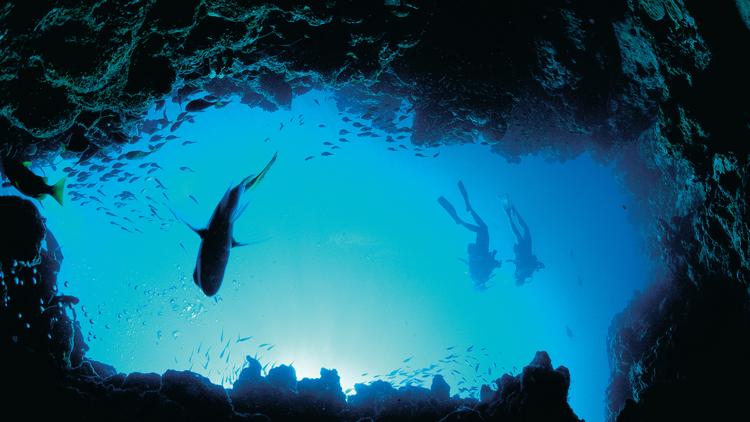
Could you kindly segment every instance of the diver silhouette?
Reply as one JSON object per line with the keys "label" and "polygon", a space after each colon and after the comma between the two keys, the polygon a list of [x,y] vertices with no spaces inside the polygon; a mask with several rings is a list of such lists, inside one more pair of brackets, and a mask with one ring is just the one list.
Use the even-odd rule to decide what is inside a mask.
{"label": "diver silhouette", "polygon": [[[506,261],[515,263],[516,268],[515,272],[516,284],[521,285],[525,283],[527,279],[531,277],[535,271],[545,268],[544,264],[532,253],[532,241],[530,231],[526,223],[517,210],[506,198],[504,206],[509,222],[517,240],[514,246],[515,259]],[[514,220],[514,216],[523,231],[522,233]]]}
{"label": "diver silhouette", "polygon": [[439,204],[444,208],[457,224],[461,225],[470,231],[476,233],[476,241],[467,245],[468,261],[460,259],[468,265],[471,277],[477,289],[484,290],[488,289],[487,282],[492,278],[494,269],[501,267],[502,263],[495,258],[497,251],[495,250],[489,251],[489,237],[488,228],[485,223],[472,207],[467,193],[463,184],[460,180],[457,185],[465,203],[466,209],[473,217],[475,224],[471,224],[464,221],[459,217],[453,205],[445,198],[441,196],[438,199]]}

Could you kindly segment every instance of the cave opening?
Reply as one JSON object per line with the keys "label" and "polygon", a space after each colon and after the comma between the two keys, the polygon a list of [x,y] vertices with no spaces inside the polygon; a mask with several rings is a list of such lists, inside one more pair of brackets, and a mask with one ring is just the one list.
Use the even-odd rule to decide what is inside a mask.
{"label": "cave opening", "polygon": [[[477,397],[481,384],[491,384],[503,372],[517,373],[539,349],[549,352],[555,363],[571,370],[570,406],[587,421],[604,419],[604,396],[610,377],[606,343],[610,321],[650,279],[657,266],[649,254],[642,207],[614,160],[603,160],[593,150],[559,158],[551,153],[524,156],[518,161],[508,161],[478,135],[474,143],[459,146],[449,139],[420,147],[409,138],[414,116],[408,100],[389,103],[393,115],[353,110],[342,93],[317,89],[295,97],[287,110],[248,107],[236,96],[213,100],[213,106],[188,116],[178,128],[172,126],[189,100],[172,101],[151,110],[139,129],[141,140],[124,148],[121,153],[143,151],[99,186],[86,187],[113,170],[95,158],[83,178],[73,159],[44,170],[52,180],[69,168],[69,204],[44,206],[43,214],[66,254],[58,282],[60,292],[81,298],[74,310],[89,344],[88,357],[114,365],[121,372],[163,372],[168,369],[192,370],[229,389],[245,364],[245,356],[256,356],[266,371],[275,365],[292,364],[299,379],[317,377],[321,367],[338,369],[344,391],[352,395],[354,384],[381,379],[397,385],[429,386],[434,374],[443,374],[455,394]],[[250,245],[233,249],[222,288],[214,298],[205,297],[191,279],[200,238],[172,214],[198,227],[204,226],[227,187],[259,169],[277,151],[280,158],[263,183],[249,194],[249,208],[234,227],[235,238]],[[474,235],[453,222],[435,199],[444,195],[467,220],[456,184],[460,179],[465,184],[473,205],[489,226],[490,244],[503,262],[484,292],[474,288],[465,264],[466,250]],[[515,205],[532,230],[534,250],[545,266],[524,285],[514,283],[513,234],[503,207],[504,197]],[[170,123],[147,127],[167,115]]]}

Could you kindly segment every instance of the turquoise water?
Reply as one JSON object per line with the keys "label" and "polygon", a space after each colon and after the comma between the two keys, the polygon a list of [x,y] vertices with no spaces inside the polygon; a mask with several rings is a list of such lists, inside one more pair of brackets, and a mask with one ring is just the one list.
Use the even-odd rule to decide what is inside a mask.
{"label": "turquoise water", "polygon": [[[455,394],[476,394],[478,386],[508,372],[516,373],[540,350],[548,351],[555,365],[566,365],[573,375],[569,401],[579,416],[592,421],[603,420],[603,401],[609,373],[605,338],[611,319],[648,280],[649,264],[639,232],[627,213],[633,199],[620,184],[613,166],[598,164],[588,154],[562,163],[531,156],[510,164],[483,145],[443,146],[422,151],[426,159],[398,146],[409,138],[386,144],[383,137],[356,137],[358,129],[342,121],[334,102],[326,92],[312,92],[296,98],[290,110],[269,112],[235,103],[197,114],[172,134],[179,136],[141,160],[123,160],[136,181],[97,181],[111,168],[93,173],[85,183],[97,183],[89,188],[74,185],[68,189],[103,201],[68,196],[64,208],[46,200],[42,211],[66,255],[60,276],[62,292],[80,297],[77,313],[90,345],[88,356],[114,365],[119,371],[162,372],[169,368],[191,369],[229,387],[247,355],[256,355],[268,365],[293,363],[299,377],[317,377],[320,367],[338,368],[344,389],[377,378],[430,386],[431,374],[442,372]],[[507,194],[531,228],[535,253],[547,267],[534,275],[529,285],[517,286],[513,279],[513,263],[504,263],[485,292],[475,289],[462,259],[474,235],[454,223],[435,200],[443,194],[467,220],[456,185],[462,179],[476,209],[489,226],[491,247],[497,249],[499,259],[512,259],[514,238],[499,197]],[[215,298],[206,298],[191,280],[200,238],[172,215],[169,208],[195,226],[204,226],[227,187],[260,170],[277,150],[280,158],[260,185],[246,195],[251,204],[233,228],[237,240],[252,244],[233,249],[222,288]],[[58,162],[56,171],[45,169],[53,180],[71,163]],[[167,114],[172,119],[181,111],[178,104],[168,103]],[[142,143],[126,150],[147,150],[149,134]],[[134,200],[116,198],[124,189],[134,194]],[[343,136],[351,142],[339,142],[341,128],[354,133]],[[332,151],[325,140],[341,147]]]}

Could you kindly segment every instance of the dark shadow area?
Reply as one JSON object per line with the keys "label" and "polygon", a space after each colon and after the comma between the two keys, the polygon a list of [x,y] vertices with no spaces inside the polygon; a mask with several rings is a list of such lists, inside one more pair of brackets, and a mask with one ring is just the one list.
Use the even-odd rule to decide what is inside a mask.
{"label": "dark shadow area", "polygon": [[[416,144],[473,141],[481,133],[496,152],[512,159],[533,152],[564,160],[588,150],[604,161],[619,161],[628,185],[639,197],[655,260],[670,268],[612,324],[609,348],[613,371],[608,406],[612,420],[658,420],[719,419],[727,415],[747,415],[744,399],[748,394],[748,285],[750,278],[750,233],[747,202],[750,123],[748,65],[743,48],[750,44],[750,22],[746,1],[705,2],[696,0],[447,2],[434,0],[412,5],[404,1],[266,2],[180,0],[72,2],[15,0],[0,6],[0,153],[18,160],[50,161],[59,153],[85,160],[114,151],[144,134],[181,125],[206,104],[189,103],[194,93],[207,92],[217,100],[239,93],[242,103],[271,110],[288,106],[294,96],[320,86],[336,90],[339,109],[370,116],[377,127],[390,130],[400,98],[410,98],[416,116],[410,139]],[[87,361],[79,329],[62,310],[76,298],[55,296],[55,276],[63,255],[29,203],[5,198],[1,204],[2,346],[7,364],[5,411],[40,417],[129,420],[228,419],[259,411],[280,419],[360,418],[474,420],[575,420],[564,401],[569,377],[561,367],[554,371],[541,353],[519,377],[501,378],[499,392],[485,391],[481,404],[445,399],[445,386],[436,379],[433,390],[392,390],[378,383],[358,389],[357,399],[344,406],[332,372],[323,372],[320,379],[297,381],[282,371],[261,379],[250,370],[242,380],[252,394],[228,393],[194,374],[171,372],[161,375],[117,374],[105,364]],[[143,121],[147,108],[171,98],[186,107],[182,115]]]}

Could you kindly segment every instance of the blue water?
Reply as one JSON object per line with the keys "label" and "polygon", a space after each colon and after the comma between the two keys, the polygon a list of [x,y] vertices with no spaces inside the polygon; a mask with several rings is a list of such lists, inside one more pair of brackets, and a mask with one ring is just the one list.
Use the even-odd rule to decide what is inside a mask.
{"label": "blue water", "polygon": [[[594,422],[604,418],[604,396],[609,374],[605,339],[611,319],[648,280],[649,265],[640,234],[625,209],[634,201],[619,181],[613,166],[596,163],[588,154],[562,163],[531,155],[511,164],[482,145],[444,146],[423,151],[424,156],[440,152],[438,158],[421,158],[404,149],[379,138],[348,135],[349,143],[339,143],[339,129],[359,130],[342,121],[334,102],[326,92],[312,92],[296,98],[290,110],[269,112],[236,103],[197,114],[193,123],[184,123],[160,150],[122,169],[142,177],[132,183],[110,180],[89,189],[74,185],[70,190],[102,198],[103,205],[83,198],[73,201],[69,192],[64,208],[45,200],[42,210],[65,253],[60,290],[82,299],[77,311],[90,347],[88,356],[114,365],[119,371],[162,372],[170,368],[191,369],[229,387],[247,355],[256,355],[268,365],[293,363],[299,377],[317,377],[320,367],[338,368],[344,389],[378,378],[405,384],[417,369],[438,365],[410,381],[429,385],[431,374],[442,372],[456,394],[476,394],[479,383],[492,381],[505,372],[517,373],[540,350],[548,351],[555,365],[566,365],[573,375],[569,401],[578,415]],[[515,286],[511,262],[497,271],[487,291],[476,290],[461,259],[475,236],[453,222],[435,200],[444,194],[466,219],[455,182],[463,180],[475,208],[489,225],[491,245],[502,259],[511,259],[514,239],[498,195],[507,195],[530,226],[536,254],[546,266],[527,285]],[[222,288],[215,298],[206,298],[191,280],[200,238],[172,215],[167,206],[193,225],[203,226],[230,184],[260,170],[277,150],[280,158],[262,183],[246,196],[252,203],[233,229],[236,238],[251,245],[233,249]],[[162,168],[151,173],[167,188],[163,191],[138,165],[154,161]],[[119,209],[113,205],[123,189],[136,195]],[[70,162],[60,162],[45,173],[54,180]],[[180,112],[179,104],[168,103],[167,114],[172,119]],[[149,134],[142,142],[126,150],[147,150]],[[92,175],[86,183],[94,182],[108,169]],[[152,215],[147,204],[153,204],[159,218]],[[331,151],[324,141],[341,146]],[[111,219],[129,230],[110,224]]]}

